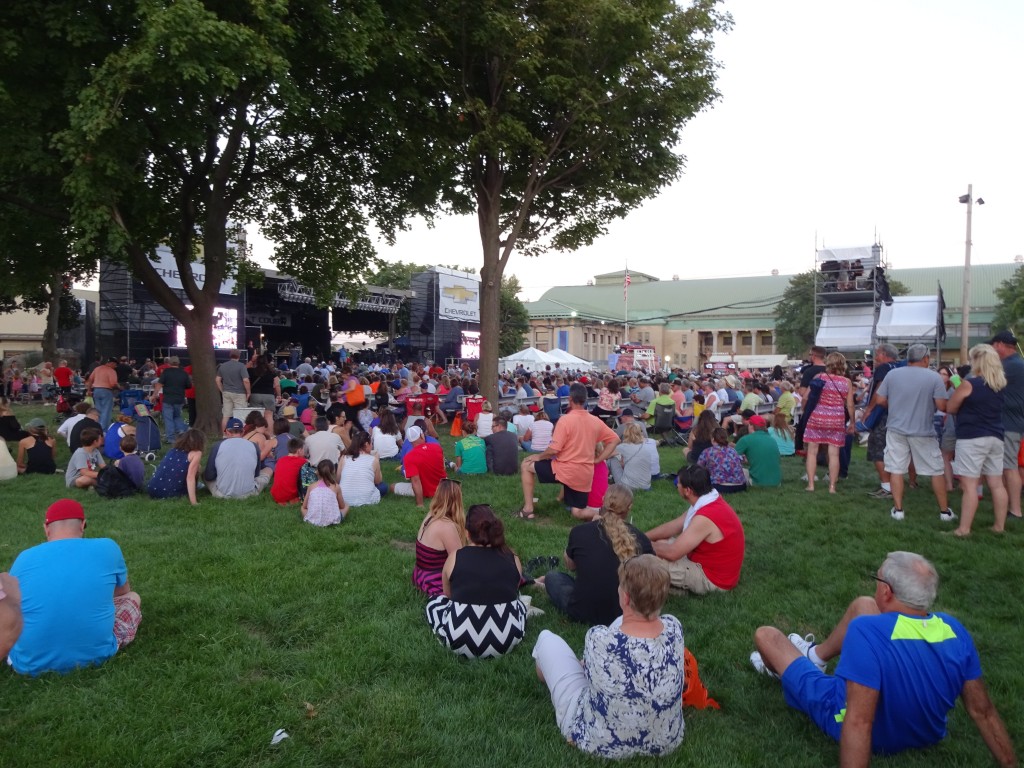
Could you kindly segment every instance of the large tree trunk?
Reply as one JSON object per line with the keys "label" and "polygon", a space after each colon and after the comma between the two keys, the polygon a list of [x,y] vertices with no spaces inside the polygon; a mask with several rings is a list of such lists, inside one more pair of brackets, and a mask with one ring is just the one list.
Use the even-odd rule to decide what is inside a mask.
{"label": "large tree trunk", "polygon": [[[498,353],[500,341],[499,309],[501,276],[500,265],[496,257],[491,264],[486,254],[487,248],[485,247],[485,262],[481,272],[481,335],[479,377],[480,392],[491,402],[496,413],[498,406],[498,391],[497,387],[498,367]],[[495,252],[498,247],[495,241]]]}
{"label": "large tree trunk", "polygon": [[193,309],[191,320],[184,324],[196,396],[197,422],[191,426],[212,437],[221,435],[221,404],[220,395],[215,383],[216,369],[212,336],[212,313],[208,310],[198,314]]}
{"label": "large tree trunk", "polygon": [[44,361],[52,361],[56,367],[58,363],[57,337],[59,332],[59,325],[64,282],[64,276],[60,273],[53,273],[48,286],[49,293],[45,327],[42,342],[42,352]]}
{"label": "large tree trunk", "polygon": [[481,270],[481,293],[480,297],[481,335],[478,381],[481,394],[490,401],[496,413],[498,406],[498,353],[500,341],[500,296],[501,280],[504,264],[501,257],[499,214],[500,198],[500,176],[492,170],[497,165],[492,162],[485,177],[484,185],[489,188],[486,194],[477,194],[477,213],[483,253],[483,266]]}

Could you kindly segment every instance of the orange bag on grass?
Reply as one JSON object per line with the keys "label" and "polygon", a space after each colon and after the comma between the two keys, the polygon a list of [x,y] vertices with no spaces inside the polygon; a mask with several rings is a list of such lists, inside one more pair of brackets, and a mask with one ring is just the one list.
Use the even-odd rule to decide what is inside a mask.
{"label": "orange bag on grass", "polygon": [[697,660],[689,650],[684,648],[684,688],[682,696],[682,706],[700,709],[711,708],[720,710],[720,705],[710,697],[709,693],[699,676]]}
{"label": "orange bag on grass", "polygon": [[455,437],[463,437],[462,424],[462,417],[460,413],[454,416],[451,423],[450,436]]}
{"label": "orange bag on grass", "polygon": [[1024,467],[1024,441],[1022,441],[1018,451],[1018,467]]}

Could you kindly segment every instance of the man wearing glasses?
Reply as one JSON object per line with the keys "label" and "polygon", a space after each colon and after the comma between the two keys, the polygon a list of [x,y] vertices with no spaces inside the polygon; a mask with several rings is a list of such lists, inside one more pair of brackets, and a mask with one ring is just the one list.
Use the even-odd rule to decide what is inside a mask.
{"label": "man wearing glasses", "polygon": [[23,626],[7,660],[17,673],[35,676],[50,671],[64,673],[79,667],[102,663],[134,639],[141,620],[140,597],[130,588],[124,558],[118,545],[109,538],[85,539],[84,532],[86,524],[82,505],[74,499],[60,499],[47,509],[44,525],[47,541],[19,554],[9,572],[20,585]]}
{"label": "man wearing glasses", "polygon": [[[875,582],[875,596],[855,599],[827,640],[815,645],[813,634],[803,638],[794,633],[787,636],[774,627],[762,626],[753,634],[757,650],[750,657],[755,670],[781,680],[786,704],[807,714],[828,735],[840,742],[840,766],[867,766],[872,752],[891,753],[934,745],[945,737],[947,716],[959,696],[994,757],[1003,766],[1017,766],[1017,760],[1006,729],[982,682],[980,661],[971,636],[957,620],[948,615],[928,611],[937,593],[938,577],[933,565],[918,554],[892,551],[873,578]],[[824,673],[827,662],[842,654],[833,676]]]}

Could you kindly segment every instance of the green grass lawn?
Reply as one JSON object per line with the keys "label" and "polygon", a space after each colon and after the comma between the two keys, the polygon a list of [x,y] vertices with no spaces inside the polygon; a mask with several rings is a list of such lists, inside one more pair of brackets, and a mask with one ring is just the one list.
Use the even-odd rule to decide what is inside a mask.
{"label": "green grass lawn", "polygon": [[[144,619],[135,643],[101,667],[31,680],[0,672],[0,766],[543,766],[597,764],[562,742],[545,687],[535,678],[530,650],[541,628],[556,631],[581,651],[585,630],[554,613],[542,592],[532,592],[544,615],[530,620],[525,642],[505,659],[472,663],[457,659],[434,640],[423,618],[425,599],[410,583],[415,533],[422,515],[410,499],[386,498],[379,506],[358,508],[340,528],[320,529],[301,523],[297,507],[278,508],[268,496],[237,503],[202,495],[197,509],[185,501],[103,500],[91,492],[65,492],[63,477],[31,477],[0,484],[0,513],[4,518],[0,568],[7,569],[19,551],[42,541],[45,506],[69,493],[84,502],[91,535],[115,538],[124,552],[132,585],[142,595]],[[818,767],[837,764],[838,747],[783,703],[778,683],[753,673],[748,661],[754,628],[763,623],[824,637],[852,597],[874,591],[870,576],[891,549],[918,551],[934,562],[942,579],[936,608],[953,613],[971,630],[981,655],[987,684],[1018,748],[1024,748],[1024,661],[1020,593],[1024,532],[1017,523],[1001,538],[990,533],[991,504],[985,499],[969,541],[946,536],[928,489],[909,491],[903,524],[888,519],[889,503],[867,498],[876,481],[861,449],[856,449],[851,474],[837,497],[803,492],[801,459],[786,459],[784,488],[755,490],[730,498],[746,528],[747,556],[741,583],[733,593],[705,598],[670,597],[665,611],[679,617],[707,685],[722,711],[687,711],[685,744],[658,765]],[[540,486],[537,522],[507,520],[508,540],[522,557],[562,553],[572,521],[554,499],[554,486]],[[985,766],[993,761],[960,704],[950,718],[950,737],[933,749],[875,761],[889,766]],[[501,514],[520,508],[519,478],[469,477],[462,483],[466,504],[489,503]],[[633,522],[645,530],[682,513],[684,504],[669,481],[659,481],[651,492],[638,495]],[[682,461],[680,449],[662,448],[662,469],[675,470]],[[16,412],[22,422],[53,409],[22,408]],[[282,727],[291,737],[271,747],[271,735]],[[58,466],[67,466],[67,447],[62,441]]]}

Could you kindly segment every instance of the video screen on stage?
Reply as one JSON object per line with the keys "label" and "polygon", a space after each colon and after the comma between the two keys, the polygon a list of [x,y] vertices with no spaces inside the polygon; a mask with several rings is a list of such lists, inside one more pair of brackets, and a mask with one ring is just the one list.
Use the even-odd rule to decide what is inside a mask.
{"label": "video screen on stage", "polygon": [[463,359],[479,359],[480,355],[480,332],[466,331],[461,331],[461,349],[460,354]]}
{"label": "video screen on stage", "polygon": [[[216,307],[214,311],[214,325],[212,331],[213,345],[215,349],[238,349],[238,310],[230,308]],[[180,347],[187,347],[185,328],[179,324],[176,330],[176,345]]]}

